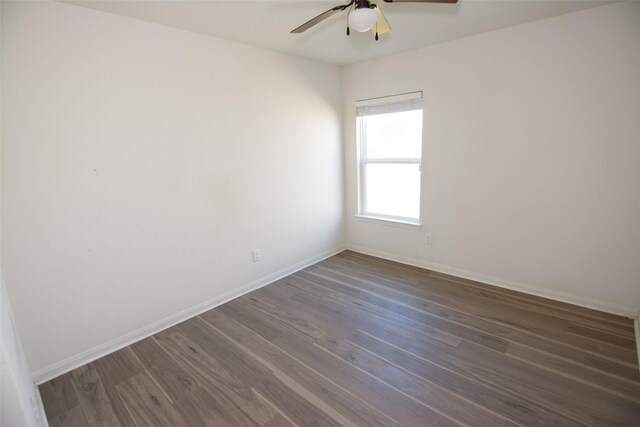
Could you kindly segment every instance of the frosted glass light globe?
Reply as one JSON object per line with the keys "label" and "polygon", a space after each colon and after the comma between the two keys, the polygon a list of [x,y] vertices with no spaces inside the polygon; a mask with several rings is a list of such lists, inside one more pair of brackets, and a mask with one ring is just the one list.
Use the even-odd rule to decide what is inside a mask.
{"label": "frosted glass light globe", "polygon": [[349,27],[359,32],[365,32],[371,29],[375,24],[377,20],[377,13],[372,9],[363,7],[353,10],[348,16],[348,23]]}

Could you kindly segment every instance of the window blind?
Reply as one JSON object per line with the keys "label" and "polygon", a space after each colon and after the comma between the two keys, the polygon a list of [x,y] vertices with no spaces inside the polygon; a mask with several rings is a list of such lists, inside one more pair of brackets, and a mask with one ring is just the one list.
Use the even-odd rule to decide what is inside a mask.
{"label": "window blind", "polygon": [[409,111],[418,110],[422,109],[422,91],[386,97],[375,98],[364,100],[356,101],[356,113],[357,117],[360,117]]}

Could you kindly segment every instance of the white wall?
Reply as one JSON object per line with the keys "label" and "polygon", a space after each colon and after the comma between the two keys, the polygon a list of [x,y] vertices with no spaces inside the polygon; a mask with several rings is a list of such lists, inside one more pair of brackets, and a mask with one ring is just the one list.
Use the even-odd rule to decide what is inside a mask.
{"label": "white wall", "polygon": [[[347,242],[355,249],[535,293],[633,316],[640,308],[640,2],[613,4],[479,35],[345,67],[343,75],[343,99],[347,196]],[[400,228],[354,219],[357,207],[354,104],[355,100],[408,92],[423,89],[425,102],[422,196],[423,229]],[[423,244],[426,232],[432,232],[433,246]]]}
{"label": "white wall", "polygon": [[[6,3],[2,23],[3,145],[2,186],[3,268],[29,365],[40,380],[177,319],[209,304],[277,276],[284,269],[327,255],[344,244],[343,168],[341,138],[341,73],[339,68],[170,28],[64,4],[48,2]],[[252,264],[251,248],[262,248],[263,261]]]}
{"label": "white wall", "polygon": [[0,321],[1,325],[0,338],[0,425],[4,426],[25,427],[34,427],[46,425],[46,419],[38,392],[32,381],[23,350],[15,325],[10,302],[0,271]]}
{"label": "white wall", "polygon": [[[48,425],[45,416],[38,390],[34,386],[15,324],[10,300],[7,293],[1,268],[0,269],[0,426],[27,427],[36,427]],[[3,7],[0,1],[0,24]],[[2,144],[0,138],[0,159],[2,150]],[[2,57],[0,49],[0,75]],[[1,205],[1,185],[0,187],[0,207]]]}

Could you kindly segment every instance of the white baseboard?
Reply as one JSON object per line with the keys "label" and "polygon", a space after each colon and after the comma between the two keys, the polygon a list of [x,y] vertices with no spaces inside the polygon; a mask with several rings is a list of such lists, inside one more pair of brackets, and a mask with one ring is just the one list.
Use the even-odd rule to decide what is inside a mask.
{"label": "white baseboard", "polygon": [[102,344],[88,350],[36,371],[32,373],[34,383],[38,385],[74,369],[150,336],[193,317],[252,291],[272,283],[280,279],[345,250],[345,247],[339,247],[324,252],[251,282],[243,286],[213,298],[194,306]]}
{"label": "white baseboard", "polygon": [[484,283],[495,286],[555,300],[630,318],[636,318],[638,311],[636,308],[624,306],[594,299],[587,298],[547,289],[538,288],[515,282],[487,276],[473,272],[461,269],[417,259],[408,258],[377,250],[355,245],[347,245],[347,249],[356,252],[406,264]]}

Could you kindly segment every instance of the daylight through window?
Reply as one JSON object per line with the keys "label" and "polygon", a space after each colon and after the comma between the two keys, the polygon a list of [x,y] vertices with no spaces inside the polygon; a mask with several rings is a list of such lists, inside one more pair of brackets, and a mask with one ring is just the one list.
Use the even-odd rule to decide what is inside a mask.
{"label": "daylight through window", "polygon": [[357,120],[357,136],[359,151],[359,216],[413,223],[420,223],[420,182],[422,139],[422,92],[407,94],[361,101],[356,102]]}

